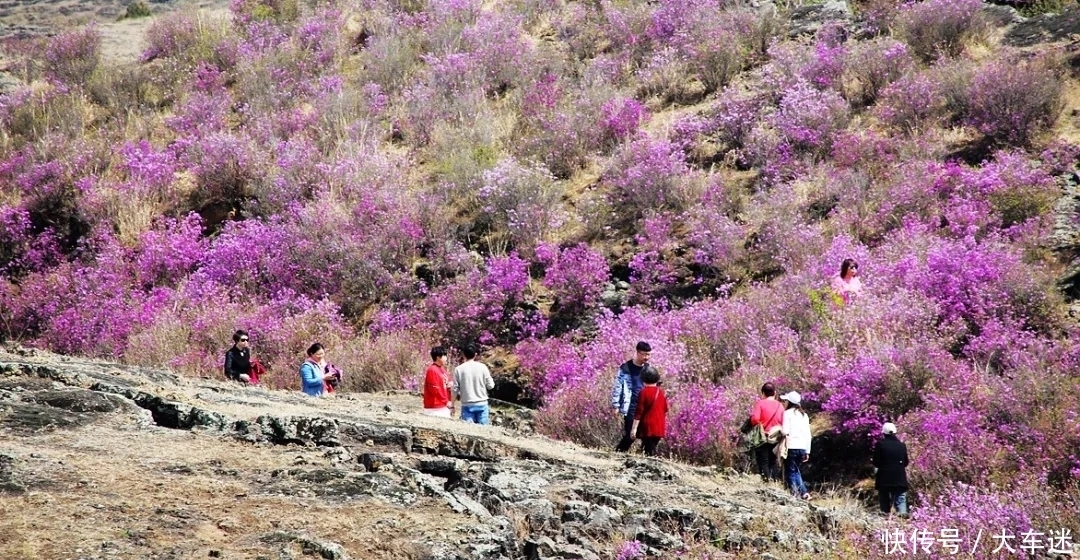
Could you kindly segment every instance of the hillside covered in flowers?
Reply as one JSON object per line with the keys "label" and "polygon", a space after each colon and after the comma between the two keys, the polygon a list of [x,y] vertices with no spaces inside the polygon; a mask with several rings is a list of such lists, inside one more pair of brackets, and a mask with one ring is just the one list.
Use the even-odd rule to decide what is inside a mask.
{"label": "hillside covered in flowers", "polygon": [[[666,449],[674,458],[703,464],[742,465],[736,433],[763,381],[802,392],[819,434],[811,480],[843,485],[862,477],[882,421],[895,421],[912,453],[913,529],[1080,530],[1080,330],[1069,306],[1079,294],[1068,267],[1077,253],[1074,200],[1080,136],[1074,123],[1077,57],[1067,46],[1014,47],[1005,40],[1003,14],[976,0],[864,1],[808,29],[791,25],[803,2],[550,0],[233,0],[226,19],[186,11],[158,17],[147,31],[145,52],[134,65],[102,61],[100,32],[93,26],[3,44],[15,84],[0,94],[0,338],[61,352],[171,368],[192,375],[216,375],[233,330],[246,329],[278,388],[297,389],[296,368],[311,341],[323,342],[354,392],[415,387],[431,345],[478,342],[501,377],[525,388],[543,434],[609,448],[618,438],[607,396],[616,367],[640,340],[649,340],[672,405]],[[864,290],[853,301],[839,299],[829,286],[847,257],[857,260]]]}

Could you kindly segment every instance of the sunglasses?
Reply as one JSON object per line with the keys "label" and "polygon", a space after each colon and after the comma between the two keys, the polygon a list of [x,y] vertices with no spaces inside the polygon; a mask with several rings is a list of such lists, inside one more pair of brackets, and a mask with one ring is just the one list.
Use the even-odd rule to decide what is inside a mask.
{"label": "sunglasses", "polygon": [[250,340],[247,338],[242,338],[238,340],[240,341],[238,342],[246,342]]}

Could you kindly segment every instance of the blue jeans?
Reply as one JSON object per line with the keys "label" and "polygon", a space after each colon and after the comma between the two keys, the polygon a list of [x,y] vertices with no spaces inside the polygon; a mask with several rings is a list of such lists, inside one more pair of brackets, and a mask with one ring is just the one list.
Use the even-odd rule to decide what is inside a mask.
{"label": "blue jeans", "polygon": [[797,449],[789,449],[784,463],[786,480],[789,487],[796,495],[802,496],[808,493],[801,474],[801,465],[807,454],[805,450]]}
{"label": "blue jeans", "polygon": [[470,422],[483,425],[489,424],[489,408],[487,403],[482,404],[463,404],[461,408],[461,420],[465,422]]}
{"label": "blue jeans", "polygon": [[879,504],[883,513],[890,513],[890,507],[894,508],[897,514],[903,517],[908,514],[906,488],[898,487],[878,488],[879,498]]}

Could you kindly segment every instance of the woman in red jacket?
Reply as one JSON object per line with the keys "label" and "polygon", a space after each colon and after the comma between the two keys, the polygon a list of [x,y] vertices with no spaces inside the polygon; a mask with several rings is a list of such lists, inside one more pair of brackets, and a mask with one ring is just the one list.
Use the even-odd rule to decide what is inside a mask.
{"label": "woman in red jacket", "polygon": [[423,397],[424,414],[440,417],[452,418],[453,406],[448,389],[449,383],[445,368],[447,352],[442,346],[435,346],[430,353],[433,362],[426,370],[422,393]]}
{"label": "woman in red jacket", "polygon": [[642,440],[644,454],[650,456],[655,456],[657,447],[666,432],[666,415],[668,411],[668,405],[665,393],[658,385],[660,380],[659,373],[653,368],[646,368],[641,375],[644,386],[641,390],[635,412],[635,418],[630,432]]}

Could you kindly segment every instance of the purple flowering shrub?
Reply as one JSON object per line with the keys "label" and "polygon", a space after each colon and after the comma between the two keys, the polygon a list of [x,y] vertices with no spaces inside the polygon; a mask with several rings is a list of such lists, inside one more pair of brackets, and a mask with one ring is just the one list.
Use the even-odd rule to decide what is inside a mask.
{"label": "purple flowering shrub", "polygon": [[607,199],[611,207],[614,223],[622,225],[638,220],[648,210],[683,210],[692,198],[691,174],[683,153],[679,146],[669,141],[642,136],[626,144],[614,155],[602,179],[610,188]]}
{"label": "purple flowering shrub", "polygon": [[336,89],[339,79],[331,69],[336,67],[342,48],[338,30],[341,26],[341,12],[330,9],[320,11],[295,23],[295,27],[280,26],[265,22],[253,24],[237,46],[236,83],[232,91],[244,111],[259,114],[290,110],[298,104],[325,91]]}
{"label": "purple flowering shrub", "polygon": [[667,423],[668,435],[665,439],[668,448],[673,455],[681,459],[705,464],[730,466],[737,455],[738,429],[742,419],[742,412],[736,412],[734,400],[729,393],[713,383],[694,382],[681,384],[664,384],[664,389],[668,396],[671,409],[668,414]]}
{"label": "purple flowering shrub", "polygon": [[237,39],[232,34],[226,22],[207,18],[198,18],[183,12],[172,12],[155,17],[145,33],[145,48],[140,55],[140,62],[152,62],[153,76],[165,85],[185,85],[195,67],[202,62],[224,70],[233,68],[237,61]]}
{"label": "purple flowering shrub", "polygon": [[[824,368],[815,377],[823,382],[820,393],[826,396],[822,402],[822,409],[830,413],[842,431],[857,434],[867,434],[878,427],[882,418],[891,419],[898,418],[923,406],[925,398],[947,388],[935,381],[954,373],[943,369],[953,365],[947,352],[927,345],[923,347],[883,348],[876,355],[857,351],[854,356],[833,355]],[[842,352],[846,349],[833,347],[834,351]]]}
{"label": "purple flowering shrub", "polygon": [[601,106],[600,126],[602,127],[609,142],[613,145],[633,137],[649,115],[647,108],[635,99],[621,98],[612,98]]}
{"label": "purple flowering shrub", "polygon": [[536,430],[546,435],[594,447],[612,447],[619,439],[622,428],[622,421],[615,416],[609,404],[609,397],[614,376],[613,369],[609,376],[599,376],[565,385],[551,392],[545,394],[544,401],[536,418]]}
{"label": "purple flowering shrub", "polygon": [[[566,179],[585,165],[590,156],[613,144],[613,134],[629,133],[636,110],[633,105],[626,109],[626,103],[605,88],[579,87],[553,73],[544,73],[534,78],[522,88],[519,104],[520,120],[515,131],[520,140],[513,148],[514,153],[524,159],[532,159],[543,163],[557,178]],[[620,111],[616,121],[610,116],[613,111]],[[602,119],[597,123],[596,115]],[[617,106],[622,101],[623,107]]]}
{"label": "purple flowering shrub", "polygon": [[845,98],[855,106],[867,106],[876,102],[882,90],[908,72],[914,65],[914,61],[905,44],[894,39],[886,38],[879,38],[869,41],[855,43],[845,55],[840,88]]}
{"label": "purple flowering shrub", "polygon": [[765,96],[749,92],[745,92],[735,88],[727,88],[721,95],[719,100],[711,107],[706,115],[706,123],[702,132],[708,134],[716,134],[717,140],[725,145],[735,148],[742,147],[759,119],[768,102]]}
{"label": "purple flowering shrub", "polygon": [[1052,296],[1015,251],[993,239],[981,244],[968,238],[955,240],[939,239],[922,247],[906,246],[903,250],[907,256],[888,268],[898,284],[927,296],[937,303],[940,321],[964,332],[978,332],[979,326],[989,320],[1014,320],[1028,328],[1044,332],[1056,330],[1058,323]]}
{"label": "purple flowering shrub", "polygon": [[[627,340],[655,340],[651,363],[659,368],[666,384],[683,376],[690,364],[684,363],[685,347],[675,339],[675,329],[682,328],[673,318],[663,314],[635,307],[618,315],[606,310],[598,316],[596,327],[599,336],[576,347],[567,347],[566,340],[558,338],[534,339],[523,340],[515,346],[522,359],[522,370],[531,381],[533,392],[541,397],[567,386],[590,383],[599,375],[609,387],[618,365],[628,359]],[[564,351],[552,351],[561,347]]]}
{"label": "purple flowering shrub", "polygon": [[712,283],[718,290],[720,284],[745,275],[741,267],[746,258],[746,248],[747,228],[733,219],[738,213],[740,201],[734,200],[730,189],[719,179],[713,177],[703,190],[697,204],[692,205],[685,214],[686,234],[686,246],[695,271],[694,283]]}
{"label": "purple flowering shrub", "polygon": [[62,33],[46,41],[42,58],[42,70],[46,78],[69,87],[75,88],[87,83],[99,64],[102,38],[99,30],[93,25]]}
{"label": "purple flowering shrub", "polygon": [[946,98],[939,92],[939,85],[934,79],[934,73],[925,71],[909,73],[882,89],[879,100],[873,110],[877,117],[890,126],[912,134],[944,122],[949,116]]}
{"label": "purple flowering shrub", "polygon": [[[1040,490],[1045,481],[1030,477],[1024,477],[1006,485],[980,486],[958,482],[950,483],[939,494],[925,498],[920,496],[915,500],[910,520],[890,519],[875,527],[872,535],[855,532],[846,535],[847,542],[858,551],[857,557],[879,560],[894,557],[898,554],[913,558],[940,558],[955,555],[982,560],[996,558],[1005,553],[1022,557],[1036,557],[1055,547],[1059,552],[1070,547],[1076,525],[1075,520],[1062,517],[1063,512],[1075,512],[1075,499],[1053,497]],[[909,492],[909,505],[913,496]]]}
{"label": "purple flowering shrub", "polygon": [[813,45],[805,45],[794,42],[778,42],[769,47],[768,54],[770,60],[763,70],[765,86],[779,98],[785,90],[795,87],[800,82],[805,82],[820,90],[832,89],[839,91],[847,62],[849,47],[844,42],[842,29],[832,25],[827,25],[818,31]]}
{"label": "purple flowering shrub", "polygon": [[141,55],[141,61],[148,62],[161,58],[191,55],[198,42],[198,23],[195,18],[188,14],[178,13],[155,18],[154,22],[149,26],[145,35],[146,47]]}
{"label": "purple flowering shrub", "polygon": [[546,333],[548,320],[529,302],[530,282],[528,263],[514,252],[504,257],[488,258],[483,267],[474,268],[442,285],[426,290],[426,296],[418,301],[404,302],[396,308],[386,310],[376,319],[375,327],[380,333],[393,332],[405,329],[415,329],[431,334],[433,339],[446,341],[454,346],[478,342],[484,345],[505,344]]}
{"label": "purple flowering shrub", "polygon": [[621,544],[617,552],[616,560],[636,560],[645,557],[645,546],[640,542],[636,540],[629,540]]}
{"label": "purple flowering shrub", "polygon": [[1023,63],[1009,58],[989,63],[976,72],[968,90],[966,122],[991,138],[1013,145],[1027,146],[1038,131],[1053,125],[1059,113],[1062,85],[1059,79],[1050,68],[1038,63]]}
{"label": "purple flowering shrub", "polygon": [[896,16],[895,23],[897,36],[911,47],[913,54],[925,61],[931,61],[939,57],[954,57],[960,53],[967,42],[977,38],[982,33],[984,26],[980,13],[981,5],[980,0],[927,0],[902,5]]}
{"label": "purple flowering shrub", "polygon": [[746,65],[749,55],[753,54],[753,44],[768,27],[763,20],[769,18],[749,10],[727,8],[719,3],[696,0],[683,0],[663,3],[653,13],[645,35],[656,47],[639,76],[642,82],[639,89],[643,95],[659,95],[669,101],[692,101],[723,87]]}
{"label": "purple flowering shrub", "polygon": [[602,293],[610,278],[609,268],[604,256],[582,242],[581,244],[560,249],[546,245],[537,248],[537,255],[545,267],[542,285],[551,291],[559,308],[576,314],[597,307]]}
{"label": "purple flowering shrub", "polygon": [[42,344],[61,352],[94,356],[123,355],[131,330],[152,320],[163,302],[157,293],[148,293],[135,287],[131,281],[132,270],[125,250],[109,234],[98,234],[84,249],[93,256],[86,256],[84,262],[66,262],[51,270],[30,274],[20,281],[18,295],[9,305],[13,324],[22,324],[27,333],[32,333]]}
{"label": "purple flowering shrub", "polygon": [[820,90],[800,77],[792,86],[782,92],[778,107],[765,115],[748,135],[746,142],[745,158],[750,164],[761,168],[765,177],[771,182],[793,177],[808,164],[831,153],[832,143],[836,136],[846,128],[850,114],[848,103],[835,90]]}
{"label": "purple flowering shrub", "polygon": [[23,208],[8,206],[0,206],[0,278],[10,277],[15,278],[27,273],[48,269],[58,264],[62,255],[60,248],[50,228],[35,236],[29,213]]}
{"label": "purple flowering shrub", "polygon": [[147,289],[157,286],[175,286],[181,279],[195,271],[203,259],[209,244],[202,236],[202,223],[198,215],[193,213],[182,220],[163,219],[153,228],[142,233],[134,256],[134,275],[139,285]]}
{"label": "purple flowering shrub", "polygon": [[508,11],[487,12],[473,24],[461,30],[461,40],[463,51],[469,54],[473,70],[484,83],[487,92],[491,94],[510,88],[521,87],[532,74],[535,54],[532,44],[522,34],[522,21],[520,16]]}
{"label": "purple flowering shrub", "polygon": [[832,141],[836,133],[845,127],[848,117],[848,107],[839,95],[830,91],[819,91],[809,87],[809,83],[801,81],[788,90],[783,92],[777,112],[773,114],[770,123],[779,133],[785,145],[795,152],[805,152],[817,154],[826,153],[831,149]]}
{"label": "purple flowering shrub", "polygon": [[[130,337],[131,352],[125,353],[125,359],[131,363],[150,365],[166,365],[189,374],[221,376],[223,353],[227,348],[221,341],[229,339],[233,331],[239,328],[251,332],[253,352],[270,371],[270,377],[263,382],[269,387],[299,390],[298,368],[303,359],[303,350],[313,342],[320,341],[334,353],[351,339],[349,330],[336,305],[324,299],[317,301],[286,291],[264,301],[248,295],[230,293],[228,287],[196,277],[174,290],[162,291],[163,304],[152,320],[135,328]],[[335,355],[331,353],[330,360],[337,364],[349,361],[349,354]],[[350,364],[353,372],[359,365]]]}
{"label": "purple flowering shrub", "polygon": [[[253,220],[228,223],[207,252],[199,273],[222,285],[232,287],[241,293],[274,293],[288,291],[303,294],[331,295],[344,307],[358,311],[366,303],[388,296],[403,285],[406,265],[415,254],[414,246],[422,240],[416,223],[405,209],[398,208],[393,202],[369,198],[353,206],[327,198],[265,221]],[[392,210],[401,218],[401,222],[378,221],[378,216]]]}
{"label": "purple flowering shrub", "polygon": [[663,301],[667,292],[680,282],[680,268],[674,253],[679,245],[679,238],[673,233],[679,217],[670,213],[651,213],[638,220],[636,227],[639,233],[635,236],[636,250],[628,265],[630,272],[631,295],[635,301]]}
{"label": "purple flowering shrub", "polygon": [[558,204],[561,194],[551,173],[542,166],[526,166],[512,158],[506,158],[482,173],[479,187],[476,192],[481,209],[480,222],[487,228],[488,245],[492,253],[504,254],[513,249],[523,255],[531,256],[536,243],[548,238],[565,220],[565,213],[561,211]]}

